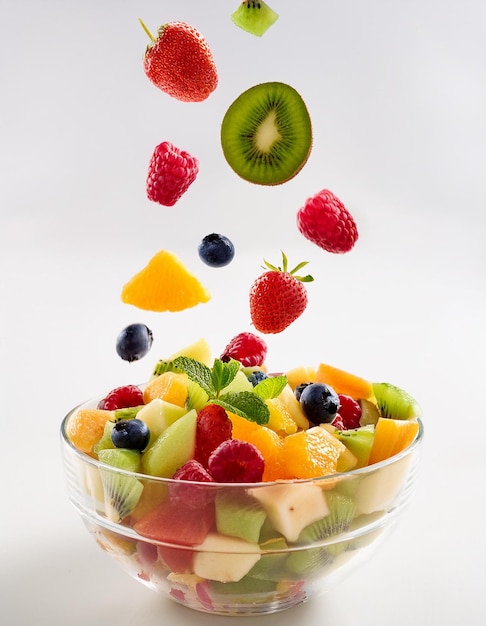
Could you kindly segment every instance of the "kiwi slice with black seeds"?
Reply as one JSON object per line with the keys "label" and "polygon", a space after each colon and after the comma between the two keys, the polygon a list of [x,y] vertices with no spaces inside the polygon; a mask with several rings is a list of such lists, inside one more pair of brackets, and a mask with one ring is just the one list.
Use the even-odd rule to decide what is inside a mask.
{"label": "kiwi slice with black seeds", "polygon": [[279,82],[269,82],[256,85],[243,92],[229,107],[223,119],[221,129],[221,141],[223,153],[230,167],[242,178],[252,183],[264,185],[278,185],[292,179],[302,168],[308,160],[312,146],[312,126],[310,116],[305,103],[299,93],[290,85]]}
{"label": "kiwi slice with black seeds", "polygon": [[375,396],[379,414],[383,417],[387,418],[408,420],[418,418],[422,416],[421,408],[417,401],[406,391],[390,383],[373,383],[373,392]]}
{"label": "kiwi slice with black seeds", "polygon": [[261,0],[256,0],[248,1],[244,0],[237,8],[231,16],[233,23],[243,30],[257,36],[262,36],[275,22],[279,17],[277,13]]}

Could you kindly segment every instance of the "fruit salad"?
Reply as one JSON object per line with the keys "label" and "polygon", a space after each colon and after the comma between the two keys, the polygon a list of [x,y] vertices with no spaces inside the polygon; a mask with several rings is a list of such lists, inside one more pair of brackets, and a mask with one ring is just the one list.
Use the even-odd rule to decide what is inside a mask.
{"label": "fruit salad", "polygon": [[407,484],[411,450],[420,435],[420,407],[407,392],[389,383],[375,383],[325,363],[295,367],[284,374],[266,371],[267,344],[254,333],[243,332],[230,340],[217,359],[204,338],[157,362],[146,385],[125,385],[109,391],[102,399],[75,409],[65,420],[64,429],[68,456],[76,450],[76,462],[71,458],[72,472],[83,475],[78,502],[89,500],[97,513],[84,519],[102,547],[116,556],[136,576],[153,588],[164,588],[175,599],[196,609],[214,611],[216,605],[236,603],[250,593],[252,603],[261,602],[265,607],[289,592],[294,600],[306,592],[308,583],[360,553],[379,532],[387,516],[392,516]]}

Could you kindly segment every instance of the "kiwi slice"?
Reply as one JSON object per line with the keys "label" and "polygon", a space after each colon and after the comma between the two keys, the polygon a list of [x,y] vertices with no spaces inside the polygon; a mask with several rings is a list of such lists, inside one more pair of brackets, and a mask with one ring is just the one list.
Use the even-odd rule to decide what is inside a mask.
{"label": "kiwi slice", "polygon": [[125,470],[131,472],[136,472],[140,470],[140,455],[138,451],[121,448],[113,449],[108,448],[99,450],[98,457],[101,463],[112,466],[114,470],[100,468],[101,478],[105,496],[105,511],[108,518],[113,521],[118,522],[131,513],[137,504],[144,488],[142,482],[136,478],[122,472],[117,472],[116,469]]}
{"label": "kiwi slice", "polygon": [[356,506],[353,500],[349,497],[339,492],[331,491],[326,496],[329,512],[326,516],[314,522],[303,529],[300,534],[297,543],[309,544],[346,531],[349,527],[355,515]]}
{"label": "kiwi slice", "polygon": [[243,179],[256,184],[267,185],[277,185],[292,179],[302,168],[308,159],[312,145],[312,126],[307,108],[301,96],[293,87],[281,82],[268,82],[256,85],[243,92],[229,107],[223,119],[221,129],[221,141],[223,153],[230,167]]}
{"label": "kiwi slice", "polygon": [[262,526],[267,516],[260,504],[253,498],[246,495],[228,492],[222,492],[217,494],[215,501],[216,521],[216,526],[219,533],[240,538],[252,543],[258,543]]}
{"label": "kiwi slice", "polygon": [[381,416],[386,418],[407,420],[421,417],[422,413],[421,409],[418,403],[409,393],[398,387],[389,383],[373,383],[372,385],[378,409]]}
{"label": "kiwi slice", "polygon": [[271,26],[275,23],[278,18],[278,14],[274,11],[263,1],[254,0],[252,1],[245,1],[241,2],[238,8],[231,16],[233,23],[243,30],[257,36],[262,36],[267,30]]}

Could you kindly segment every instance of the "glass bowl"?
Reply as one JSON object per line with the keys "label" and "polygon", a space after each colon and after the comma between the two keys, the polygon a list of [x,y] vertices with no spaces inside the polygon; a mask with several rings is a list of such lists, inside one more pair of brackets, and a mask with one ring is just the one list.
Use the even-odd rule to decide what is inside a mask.
{"label": "glass bowl", "polygon": [[413,492],[423,434],[422,422],[414,442],[402,452],[382,462],[356,470],[315,479],[244,484],[226,483],[199,483],[154,477],[125,471],[104,464],[75,448],[68,439],[66,430],[69,419],[81,407],[76,407],[63,420],[61,430],[62,453],[70,500],[99,546],[136,580],[187,607],[212,614],[237,615],[256,615],[282,611],[324,592],[365,561],[390,533]]}

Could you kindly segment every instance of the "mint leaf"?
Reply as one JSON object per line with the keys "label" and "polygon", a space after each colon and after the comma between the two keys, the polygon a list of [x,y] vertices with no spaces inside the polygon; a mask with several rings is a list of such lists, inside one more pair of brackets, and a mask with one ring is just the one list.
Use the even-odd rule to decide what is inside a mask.
{"label": "mint leaf", "polygon": [[274,398],[280,395],[280,394],[286,386],[288,382],[287,376],[283,375],[277,376],[272,376],[265,379],[259,382],[253,389],[254,393],[264,400]]}
{"label": "mint leaf", "polygon": [[242,417],[261,425],[267,424],[269,420],[270,414],[269,410],[263,399],[251,391],[242,391],[240,392],[229,392],[212,401],[212,402],[221,406],[227,411],[234,413]]}
{"label": "mint leaf", "polygon": [[229,385],[234,379],[240,367],[240,363],[233,359],[228,362],[223,362],[219,359],[215,359],[211,375],[212,384],[217,396],[220,391]]}
{"label": "mint leaf", "polygon": [[190,379],[196,383],[207,393],[210,398],[217,394],[212,381],[212,370],[204,364],[194,359],[187,357],[181,356],[174,359],[173,363],[178,369],[186,374]]}

